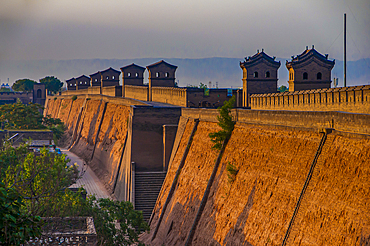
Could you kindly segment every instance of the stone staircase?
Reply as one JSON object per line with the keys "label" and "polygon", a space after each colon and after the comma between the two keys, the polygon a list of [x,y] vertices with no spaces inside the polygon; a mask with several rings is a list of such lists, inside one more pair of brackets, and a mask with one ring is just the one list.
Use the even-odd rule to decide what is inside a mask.
{"label": "stone staircase", "polygon": [[148,221],[150,217],[163,183],[167,172],[135,172],[135,210],[140,210],[143,212],[143,216],[146,221]]}

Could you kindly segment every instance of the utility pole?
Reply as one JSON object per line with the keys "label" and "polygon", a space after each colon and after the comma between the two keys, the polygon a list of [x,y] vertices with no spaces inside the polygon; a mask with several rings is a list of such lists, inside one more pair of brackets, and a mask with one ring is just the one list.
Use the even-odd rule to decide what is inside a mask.
{"label": "utility pole", "polygon": [[346,13],[344,13],[344,87],[346,87]]}

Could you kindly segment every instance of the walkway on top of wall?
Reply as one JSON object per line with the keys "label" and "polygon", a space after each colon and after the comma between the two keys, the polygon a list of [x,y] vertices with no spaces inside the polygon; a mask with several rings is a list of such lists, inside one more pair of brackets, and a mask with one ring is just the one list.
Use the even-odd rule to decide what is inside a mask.
{"label": "walkway on top of wall", "polygon": [[156,102],[150,101],[146,101],[144,102],[154,107],[178,107],[176,108],[181,107],[176,105],[171,104]]}

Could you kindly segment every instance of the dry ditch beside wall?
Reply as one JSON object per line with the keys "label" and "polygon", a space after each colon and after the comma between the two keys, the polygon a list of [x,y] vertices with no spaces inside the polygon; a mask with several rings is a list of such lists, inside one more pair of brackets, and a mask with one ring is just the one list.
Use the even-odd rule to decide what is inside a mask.
{"label": "dry ditch beside wall", "polygon": [[[124,141],[127,133],[127,126],[129,114],[129,106],[108,103],[103,117],[104,101],[87,99],[84,97],[80,97],[73,101],[69,98],[64,98],[52,99],[48,102],[48,106],[52,110],[54,118],[57,114],[61,120],[66,124],[67,128],[63,141],[65,146],[72,145],[71,151],[77,154],[86,161],[97,175],[111,192],[114,179],[119,163]],[[72,135],[76,133],[76,140],[72,142]],[[98,130],[99,122],[103,119],[99,133]],[[94,147],[95,145],[95,150],[93,158],[91,159]],[[81,111],[81,106],[84,109]],[[95,144],[95,138],[97,141]]]}
{"label": "dry ditch beside wall", "polygon": [[[206,205],[192,241],[192,245],[281,245],[311,164],[316,152],[322,136],[316,131],[265,126],[254,124],[238,123],[226,148]],[[311,181],[305,194],[290,235],[287,245],[365,245],[370,242],[370,162],[370,138],[359,138],[354,135],[342,135],[338,133],[331,133],[328,137],[317,163]],[[191,130],[191,121],[189,121],[177,152],[172,163],[157,203],[151,226],[150,234],[141,236],[145,244],[152,245],[183,245],[186,239],[197,210],[217,155],[216,151],[211,149],[211,143],[208,136],[208,132],[217,131],[218,127],[214,122],[200,122],[183,169],[180,174],[177,187],[166,210],[161,210],[165,201]],[[234,181],[229,181],[227,167],[227,163],[231,163],[239,170]],[[165,213],[157,234],[152,242],[151,237],[159,217],[162,212]]]}

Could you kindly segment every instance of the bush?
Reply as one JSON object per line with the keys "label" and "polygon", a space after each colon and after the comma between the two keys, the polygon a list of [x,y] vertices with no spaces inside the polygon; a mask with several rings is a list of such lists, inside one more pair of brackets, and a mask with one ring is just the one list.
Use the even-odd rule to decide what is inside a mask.
{"label": "bush", "polygon": [[230,138],[232,132],[234,128],[235,123],[232,119],[231,113],[231,109],[234,107],[235,101],[235,96],[233,96],[229,101],[225,101],[223,106],[218,108],[218,110],[220,114],[221,115],[217,116],[218,121],[218,125],[223,129],[217,132],[211,133],[210,132],[209,136],[214,144],[212,148],[215,149],[221,150],[222,145],[225,140],[229,138]]}
{"label": "bush", "polygon": [[228,180],[229,183],[233,183],[235,181],[236,177],[236,176],[239,171],[232,163],[228,162],[227,166],[226,167],[227,172]]}
{"label": "bush", "polygon": [[41,235],[41,229],[40,229],[42,222],[40,216],[31,216],[28,212],[23,210],[22,208],[24,205],[22,198],[16,191],[15,189],[6,187],[5,184],[0,182],[0,245],[19,245],[24,243],[30,239]]}
{"label": "bush", "polygon": [[72,96],[72,101],[75,101],[77,99],[77,95],[73,95],[75,96]]}
{"label": "bush", "polygon": [[[81,197],[82,188],[77,192],[72,192],[67,188],[79,178],[79,173],[76,165],[67,166],[69,160],[63,155],[51,153],[45,148],[41,150],[39,155],[28,151],[26,144],[14,149],[9,143],[5,143],[3,148],[0,152],[0,185],[0,245],[12,245],[21,243],[40,234],[40,217],[63,217],[92,216],[100,245],[130,245],[138,243],[138,236],[142,232],[150,229],[143,219],[142,213],[135,210],[130,202],[121,202],[108,199],[97,199],[93,196],[85,200]],[[19,241],[9,241],[10,239]],[[119,227],[115,228],[118,223]]]}

